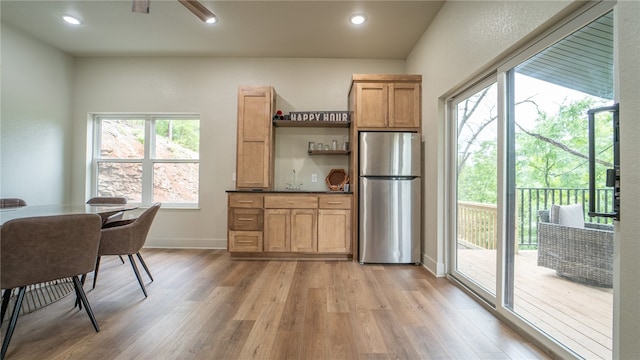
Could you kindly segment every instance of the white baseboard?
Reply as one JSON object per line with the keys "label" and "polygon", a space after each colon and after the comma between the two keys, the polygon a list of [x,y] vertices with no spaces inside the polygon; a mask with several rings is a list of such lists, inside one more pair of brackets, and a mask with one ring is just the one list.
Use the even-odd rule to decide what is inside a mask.
{"label": "white baseboard", "polygon": [[145,244],[144,248],[164,248],[207,249],[227,249],[227,239],[196,239],[184,238],[180,239],[172,238],[148,238]]}
{"label": "white baseboard", "polygon": [[430,257],[423,253],[421,254],[422,258],[422,262],[423,266],[435,276],[438,277],[442,277],[446,276],[446,273],[444,263],[439,263]]}

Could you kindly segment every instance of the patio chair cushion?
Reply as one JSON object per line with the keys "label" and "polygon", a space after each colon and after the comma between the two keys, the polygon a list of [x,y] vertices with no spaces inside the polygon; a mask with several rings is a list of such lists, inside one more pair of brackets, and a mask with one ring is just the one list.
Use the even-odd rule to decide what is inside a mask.
{"label": "patio chair cushion", "polygon": [[551,208],[550,215],[550,222],[556,224],[570,227],[581,228],[585,228],[584,213],[583,208],[581,204],[563,205],[557,205],[553,204]]}

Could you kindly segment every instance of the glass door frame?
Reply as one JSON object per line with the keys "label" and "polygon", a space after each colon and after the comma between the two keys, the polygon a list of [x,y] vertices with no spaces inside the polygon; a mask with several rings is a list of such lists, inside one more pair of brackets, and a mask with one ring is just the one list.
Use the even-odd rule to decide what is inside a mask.
{"label": "glass door frame", "polygon": [[[495,309],[500,292],[498,288],[501,283],[500,259],[502,256],[501,246],[500,221],[499,206],[498,209],[498,227],[496,251],[497,251],[496,260],[496,295],[492,294],[464,273],[458,271],[457,240],[457,204],[458,200],[457,181],[458,145],[457,129],[458,125],[457,109],[457,105],[486,88],[498,82],[496,73],[494,72],[486,75],[477,81],[472,85],[454,96],[450,97],[447,102],[447,109],[449,121],[448,128],[450,142],[449,171],[448,176],[451,181],[448,181],[448,205],[450,209],[449,224],[448,230],[450,240],[448,243],[447,250],[448,267],[447,271],[448,275],[468,288],[490,306]],[[498,83],[498,106],[500,106],[500,88]],[[498,153],[497,157],[500,158],[500,144],[498,140],[497,147]],[[497,196],[500,197],[500,187],[498,183]],[[499,116],[498,118],[498,134],[500,133]]]}

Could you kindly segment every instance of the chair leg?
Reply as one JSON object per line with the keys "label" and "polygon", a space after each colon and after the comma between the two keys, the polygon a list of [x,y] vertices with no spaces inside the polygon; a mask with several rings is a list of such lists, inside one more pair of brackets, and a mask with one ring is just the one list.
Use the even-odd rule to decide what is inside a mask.
{"label": "chair leg", "polygon": [[140,285],[145,296],[145,299],[147,296],[147,292],[142,280],[139,272],[134,259],[132,255],[128,255],[130,261],[133,268],[135,274]]}
{"label": "chair leg", "polygon": [[18,288],[19,290],[16,301],[8,327],[7,332],[3,341],[0,355],[0,359],[4,359],[13,333],[16,325],[20,310],[24,297],[26,290],[26,286]]}
{"label": "chair leg", "polygon": [[120,260],[121,260],[122,264],[125,264],[125,262],[122,256],[120,255],[118,255]]}
{"label": "chair leg", "polygon": [[[82,308],[82,305],[78,294],[76,291],[76,299],[74,305],[74,309],[77,305],[81,311]],[[83,287],[85,283],[87,274],[83,274],[80,279],[80,282],[82,286]]]}
{"label": "chair leg", "polygon": [[5,289],[3,293],[3,297],[1,309],[0,323],[2,323],[7,310],[11,295],[12,289]]}
{"label": "chair leg", "polygon": [[93,284],[92,289],[95,289],[97,279],[100,263],[101,258],[99,255],[96,260],[96,263],[94,273]]}
{"label": "chair leg", "polygon": [[155,281],[154,280],[149,270],[140,253],[136,253],[136,254],[144,269],[148,275],[151,280],[151,281]]}
{"label": "chair leg", "polygon": [[85,309],[90,318],[96,332],[99,332],[100,329],[93,312],[91,308],[81,283],[77,276],[73,276],[73,280],[76,291],[79,295],[81,300],[85,307]]}

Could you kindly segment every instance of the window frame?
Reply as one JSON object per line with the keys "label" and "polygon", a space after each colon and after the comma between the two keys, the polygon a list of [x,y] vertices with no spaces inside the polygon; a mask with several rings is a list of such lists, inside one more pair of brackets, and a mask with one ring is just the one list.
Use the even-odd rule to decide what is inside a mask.
{"label": "window frame", "polygon": [[[91,151],[91,179],[90,192],[91,196],[97,196],[98,188],[98,168],[100,163],[117,163],[142,164],[142,177],[141,204],[151,204],[158,201],[153,198],[154,182],[154,165],[159,164],[198,164],[198,200],[194,203],[175,203],[163,202],[163,208],[192,209],[198,209],[200,202],[200,153],[197,159],[159,159],[155,157],[156,134],[155,129],[157,120],[184,120],[201,121],[200,115],[193,113],[147,113],[143,114],[119,113],[111,113],[105,114],[95,113],[93,117],[93,143]],[[145,135],[144,148],[144,157],[139,159],[101,158],[101,149],[102,120],[144,120],[144,131]]]}

